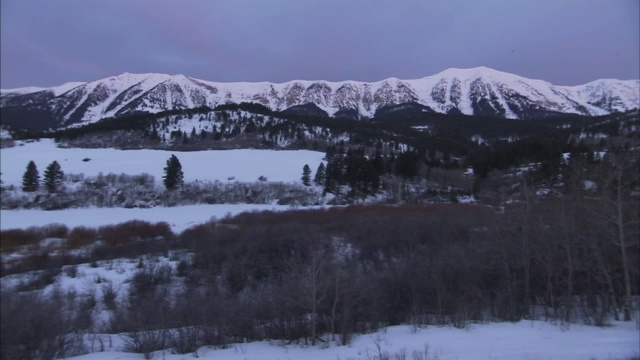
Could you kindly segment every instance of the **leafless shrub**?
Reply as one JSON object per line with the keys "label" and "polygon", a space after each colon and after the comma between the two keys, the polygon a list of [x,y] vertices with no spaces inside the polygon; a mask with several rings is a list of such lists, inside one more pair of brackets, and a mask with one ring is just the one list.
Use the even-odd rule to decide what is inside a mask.
{"label": "leafless shrub", "polygon": [[63,224],[50,224],[44,226],[40,228],[44,237],[47,238],[59,238],[61,239],[66,237],[69,232],[69,230],[67,226]]}
{"label": "leafless shrub", "polygon": [[407,352],[406,348],[402,348],[402,349],[395,353],[391,356],[391,359],[396,360],[407,360],[408,353]]}
{"label": "leafless shrub", "polygon": [[12,292],[3,291],[0,297],[2,316],[0,320],[0,351],[3,359],[49,359],[79,355],[86,351],[82,342],[83,334],[76,326],[76,313],[68,310],[68,306],[72,305],[73,299],[69,300],[60,291],[55,291],[46,298],[32,292],[23,294]]}
{"label": "leafless shrub", "polygon": [[145,359],[152,359],[154,351],[165,349],[167,341],[167,330],[149,330],[143,331],[128,332],[122,336],[123,342],[123,351],[143,354]]}
{"label": "leafless shrub", "polygon": [[195,357],[199,357],[197,351],[201,346],[205,345],[203,341],[204,334],[202,328],[198,326],[188,326],[175,329],[170,332],[168,344],[171,347],[174,354],[185,354],[192,353]]}
{"label": "leafless shrub", "polygon": [[91,290],[88,290],[83,296],[79,303],[79,308],[82,310],[90,310],[94,309],[97,304],[97,301],[95,289],[91,288]]}
{"label": "leafless shrub", "polygon": [[10,251],[15,248],[21,246],[25,246],[35,244],[44,239],[44,235],[42,233],[39,228],[31,227],[27,229],[14,229],[4,230],[0,231],[0,237],[2,240],[0,243],[0,248],[3,252]]}
{"label": "leafless shrub", "polygon": [[382,346],[384,339],[378,335],[376,337],[372,337],[374,343],[375,349],[373,351],[368,348],[366,349],[366,353],[367,359],[374,360],[391,360],[391,356],[388,352],[384,351]]}
{"label": "leafless shrub", "polygon": [[107,309],[112,310],[116,310],[117,306],[116,299],[117,299],[118,291],[111,282],[107,282],[102,288],[102,299],[104,304]]}
{"label": "leafless shrub", "polygon": [[36,272],[32,277],[25,280],[18,286],[16,290],[20,292],[36,290],[41,289],[45,287],[54,283],[56,278],[62,271],[58,268],[51,268]]}
{"label": "leafless shrub", "polygon": [[427,343],[426,345],[425,343],[423,351],[414,350],[412,353],[412,360],[439,360],[440,356],[437,352],[433,353],[430,351],[430,347]]}
{"label": "leafless shrub", "polygon": [[157,265],[151,262],[152,263],[148,263],[134,274],[131,281],[132,290],[136,293],[145,293],[152,290],[159,285],[171,283],[171,278],[172,270],[171,266],[165,264],[161,265]]}
{"label": "leafless shrub", "polygon": [[126,230],[115,225],[106,225],[108,226],[103,226],[98,229],[99,236],[108,246],[112,246],[123,245],[129,243],[131,234],[126,231]]}
{"label": "leafless shrub", "polygon": [[71,278],[75,278],[77,275],[77,265],[68,265],[63,268],[64,274]]}
{"label": "leafless shrub", "polygon": [[90,244],[96,241],[98,236],[98,230],[81,226],[73,228],[67,236],[67,242],[68,246],[72,249],[76,249]]}
{"label": "leafless shrub", "polygon": [[177,276],[179,277],[183,277],[187,275],[188,269],[188,265],[187,261],[183,260],[180,260],[176,268]]}
{"label": "leafless shrub", "polygon": [[170,236],[171,232],[169,224],[165,222],[151,223],[139,220],[132,220],[118,225],[118,229],[119,228],[128,233],[130,237],[134,237],[140,239],[148,240],[153,239],[160,237],[165,237]]}

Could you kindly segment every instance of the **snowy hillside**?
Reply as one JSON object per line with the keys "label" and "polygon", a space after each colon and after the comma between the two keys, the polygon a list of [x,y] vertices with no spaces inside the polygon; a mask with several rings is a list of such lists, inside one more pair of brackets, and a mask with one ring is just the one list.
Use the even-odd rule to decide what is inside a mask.
{"label": "snowy hillside", "polygon": [[17,116],[25,112],[45,112],[55,119],[48,127],[57,127],[79,122],[93,122],[105,118],[141,111],[154,113],[166,110],[195,108],[204,106],[213,107],[221,104],[246,102],[262,104],[276,111],[298,109],[304,105],[315,104],[314,113],[323,112],[330,116],[372,117],[387,107],[400,104],[420,104],[424,110],[441,113],[458,112],[469,115],[490,116],[518,119],[537,118],[560,114],[600,115],[639,108],[639,80],[599,80],[580,86],[556,86],[541,80],[533,80],[483,67],[469,69],[450,69],[421,79],[407,80],[391,78],[376,82],[343,81],[339,82],[297,80],[284,83],[220,83],[191,78],[184,75],[150,74],[134,74],[126,73],[86,83],[70,83],[49,89],[37,88],[6,89],[1,92],[1,102],[5,117],[14,123],[20,121]]}

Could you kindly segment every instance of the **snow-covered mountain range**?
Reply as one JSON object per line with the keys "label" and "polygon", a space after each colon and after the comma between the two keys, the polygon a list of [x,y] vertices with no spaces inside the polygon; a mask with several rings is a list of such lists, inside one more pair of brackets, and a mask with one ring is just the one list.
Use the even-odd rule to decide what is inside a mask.
{"label": "snow-covered mountain range", "polygon": [[640,81],[604,79],[577,86],[556,86],[545,81],[529,79],[484,67],[468,69],[449,69],[434,75],[414,80],[391,78],[376,82],[343,81],[339,82],[296,80],[284,83],[257,82],[220,83],[196,79],[182,75],[126,73],[86,83],[69,83],[51,88],[37,88],[3,89],[0,93],[0,104],[4,122],[20,124],[39,129],[56,128],[83,122],[94,122],[104,118],[124,115],[137,112],[156,112],[205,106],[214,107],[221,104],[246,102],[262,104],[275,111],[305,112],[340,117],[364,118],[410,106],[421,111],[444,113],[457,113],[518,119],[541,118],[561,114],[603,115],[618,111],[626,111],[640,107]]}

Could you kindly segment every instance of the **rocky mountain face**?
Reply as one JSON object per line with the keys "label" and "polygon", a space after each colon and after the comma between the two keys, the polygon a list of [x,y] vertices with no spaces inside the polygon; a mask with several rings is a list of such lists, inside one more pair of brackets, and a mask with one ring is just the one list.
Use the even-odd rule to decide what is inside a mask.
{"label": "rocky mountain face", "polygon": [[407,108],[416,111],[450,113],[519,119],[543,118],[563,114],[577,114],[594,116],[640,108],[640,82],[636,80],[597,80],[581,86],[557,86],[541,80],[533,80],[483,67],[469,69],[449,69],[435,75],[413,80],[388,79],[370,83],[354,81],[331,82],[325,81],[292,81],[285,83],[219,83],[196,79],[181,75],[151,74],[134,74],[126,73],[87,83],[70,83],[52,88],[28,88],[1,90],[0,105],[3,123],[37,129],[60,128],[138,112],[155,112],[246,102],[262,104],[275,111],[284,111],[288,113],[357,118],[367,118]]}

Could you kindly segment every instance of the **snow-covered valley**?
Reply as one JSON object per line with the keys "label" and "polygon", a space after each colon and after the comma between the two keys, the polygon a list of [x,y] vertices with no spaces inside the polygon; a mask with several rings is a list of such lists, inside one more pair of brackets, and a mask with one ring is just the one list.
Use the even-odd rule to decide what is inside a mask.
{"label": "snow-covered valley", "polygon": [[[51,335],[63,344],[56,356],[81,360],[160,358],[177,360],[196,357],[206,359],[339,359],[343,360],[402,359],[426,360],[445,359],[637,359],[640,354],[640,315],[635,304],[632,321],[616,321],[610,316],[619,309],[613,306],[606,311],[601,326],[592,326],[598,314],[590,313],[589,297],[575,296],[575,314],[567,321],[543,311],[544,295],[526,320],[496,322],[501,316],[493,314],[494,300],[508,286],[519,286],[519,282],[475,283],[474,275],[501,261],[512,262],[519,257],[501,257],[498,242],[479,249],[473,244],[496,241],[482,218],[488,208],[470,205],[435,206],[416,213],[413,207],[331,208],[343,212],[331,215],[320,206],[277,205],[275,201],[267,204],[251,203],[204,204],[151,208],[88,207],[49,211],[34,209],[0,210],[0,228],[3,232],[2,263],[3,314],[22,314],[28,304],[41,304],[32,310],[41,316],[48,303],[65,305],[51,310],[51,316],[75,331]],[[280,183],[301,186],[302,167],[307,163],[313,169],[324,160],[324,153],[307,151],[241,150],[174,152],[159,150],[132,150],[59,148],[52,140],[42,139],[2,149],[0,167],[4,191],[19,192],[27,163],[33,159],[41,173],[51,161],[58,161],[65,173],[87,178],[101,174],[152,175],[156,187],[162,188],[163,169],[172,153],[180,159],[187,184],[210,182],[259,184]],[[386,319],[386,311],[408,299],[429,304],[444,295],[450,293],[437,318],[435,307],[418,307],[398,325]],[[309,294],[310,272],[294,256],[306,258],[324,278],[316,284],[314,303],[324,310],[310,310],[305,294]],[[349,338],[345,345],[326,329],[341,317],[349,319]],[[164,339],[150,350],[137,347],[138,334],[161,334]],[[378,320],[354,320],[360,306],[377,309]],[[306,334],[314,316],[325,329],[314,338]],[[192,351],[176,350],[192,334],[197,338]],[[203,331],[227,331],[220,343],[206,343],[220,339]],[[471,303],[484,308],[479,315],[467,315]],[[535,247],[537,259],[547,259],[542,247]],[[499,294],[484,298],[485,285]],[[386,296],[368,287],[374,284],[390,294]],[[535,276],[552,265],[541,262]],[[510,228],[511,223],[495,225],[499,232]],[[161,329],[156,321],[166,315],[177,319],[165,319]],[[353,263],[358,256],[372,256],[359,264]],[[255,212],[238,220],[231,217],[245,212]],[[321,187],[309,186],[310,192],[322,193]],[[400,249],[385,254],[387,244]],[[535,234],[537,241],[556,238]],[[461,292],[456,292],[457,281],[464,281]],[[558,284],[566,276],[560,266]],[[273,317],[260,320],[261,310]],[[457,265],[442,266],[440,261],[451,261]],[[549,244],[550,250],[568,245]],[[198,310],[195,321],[188,310]],[[70,182],[65,185],[71,190],[78,184]],[[275,211],[283,215],[269,214],[260,211]],[[502,274],[501,266],[490,270]],[[307,214],[289,211],[307,209]],[[15,318],[3,315],[4,322]],[[90,234],[78,240],[77,234]],[[484,320],[468,320],[475,316]]]}

